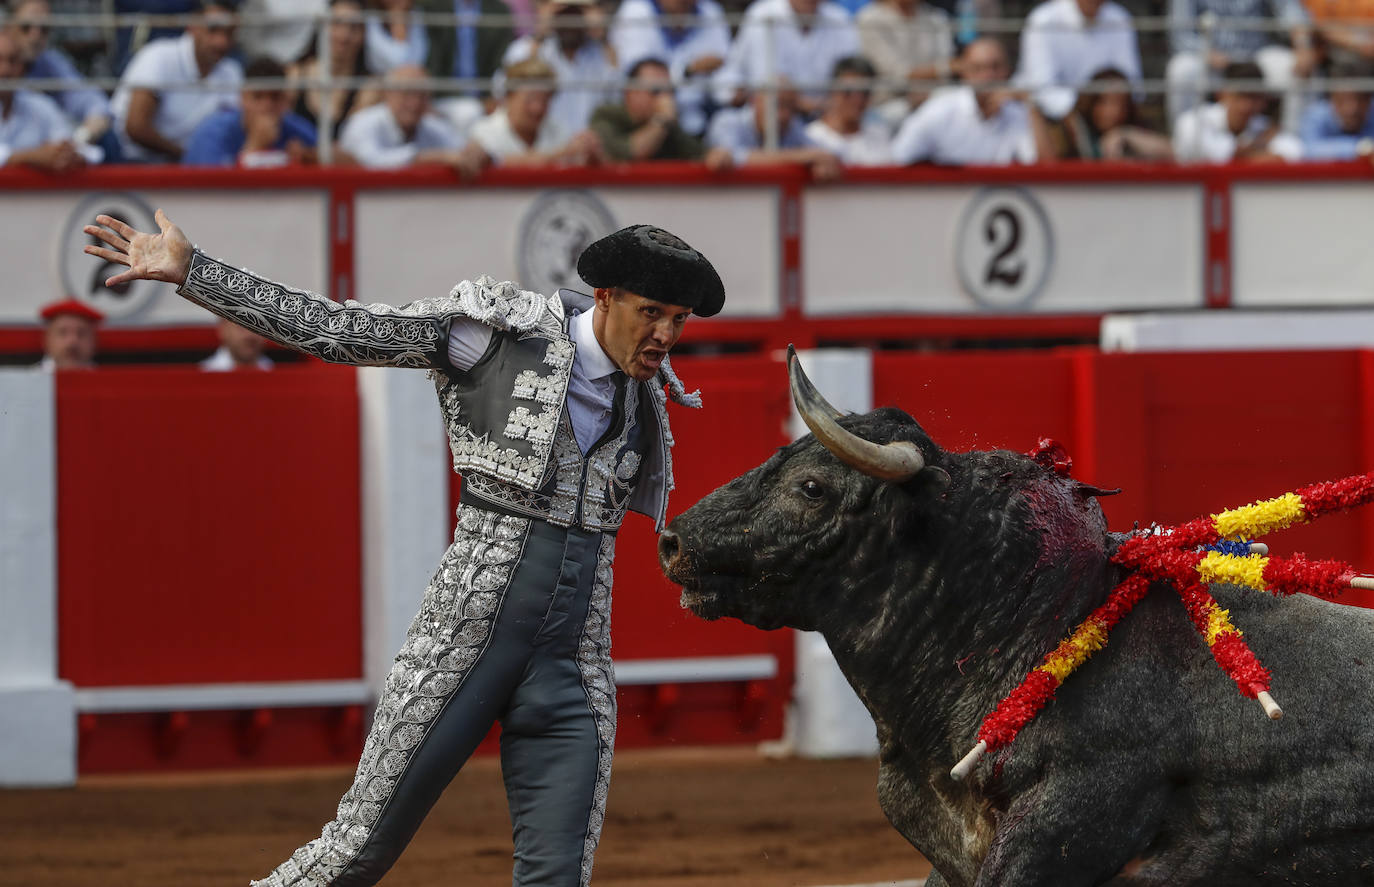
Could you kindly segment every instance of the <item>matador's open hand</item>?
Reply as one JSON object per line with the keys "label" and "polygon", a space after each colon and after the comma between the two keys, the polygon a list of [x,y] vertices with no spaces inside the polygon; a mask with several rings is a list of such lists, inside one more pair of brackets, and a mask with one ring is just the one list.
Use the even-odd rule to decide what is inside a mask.
{"label": "matador's open hand", "polygon": [[168,219],[159,208],[154,216],[160,229],[160,234],[142,233],[119,219],[103,214],[96,217],[97,225],[84,225],[83,232],[98,238],[114,249],[90,245],[84,246],[84,252],[130,268],[126,271],[108,278],[105,285],[112,287],[132,280],[145,279],[164,281],[179,285],[185,282],[190,265],[193,247],[181,230]]}

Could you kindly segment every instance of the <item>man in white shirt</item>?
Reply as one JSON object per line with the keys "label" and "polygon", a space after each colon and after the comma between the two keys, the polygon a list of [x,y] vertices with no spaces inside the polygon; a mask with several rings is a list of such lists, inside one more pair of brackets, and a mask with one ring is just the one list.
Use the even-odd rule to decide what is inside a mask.
{"label": "man in white shirt", "polygon": [[[610,33],[610,40],[622,71],[628,71],[645,59],[657,59],[667,63],[673,82],[679,84],[676,94],[680,125],[688,133],[700,135],[707,125],[706,104],[710,76],[723,64],[731,46],[730,31],[721,6],[713,0],[624,0],[615,14]],[[664,17],[696,17],[696,23],[662,22]]]}
{"label": "man in white shirt", "polygon": [[[197,11],[205,19],[188,27],[181,37],[155,40],[138,51],[126,69],[111,104],[115,119],[115,128],[125,159],[147,162],[178,162],[189,136],[205,118],[219,110],[237,107],[243,74],[240,63],[229,56],[234,47],[236,19],[226,0],[200,0]],[[197,85],[195,90],[177,89],[182,85]]]}
{"label": "man in white shirt", "polygon": [[[100,149],[89,146],[78,146],[73,143],[71,124],[56,103],[49,97],[36,92],[0,87],[0,167],[29,167],[55,173],[62,173],[83,167],[87,161],[99,162],[102,156]],[[23,64],[18,43],[7,33],[0,28],[0,81],[23,77]]]}
{"label": "man in white shirt", "polygon": [[1142,78],[1137,37],[1128,11],[1112,0],[1047,0],[1035,8],[1027,18],[1021,33],[1020,65],[1016,77],[1017,86],[1036,91],[1035,98],[1041,110],[1052,119],[1059,120],[1069,113],[1077,100],[1076,89],[1103,68],[1113,68],[1123,73],[1132,84],[1138,86]]}
{"label": "man in white shirt", "polygon": [[[1270,96],[1247,87],[1224,86],[1215,102],[1183,112],[1175,122],[1173,140],[1175,158],[1180,162],[1217,163],[1276,160],[1297,161],[1302,157],[1302,142],[1292,134],[1281,132],[1278,124],[1263,114]],[[1226,81],[1260,81],[1263,75],[1258,65],[1252,62],[1236,62],[1226,66],[1224,73]]]}
{"label": "man in white shirt", "polygon": [[388,73],[385,80],[387,87],[384,101],[356,112],[349,117],[340,135],[340,148],[367,168],[394,169],[417,164],[436,163],[450,166],[464,176],[475,176],[485,164],[482,153],[474,147],[465,148],[464,139],[447,119],[431,111],[429,91],[419,84],[428,78],[424,69],[414,66],[401,66]]}
{"label": "man in white shirt", "polygon": [[1007,81],[1009,63],[1003,46],[993,38],[979,38],[965,47],[959,68],[964,85],[940,90],[928,99],[903,122],[892,144],[893,162],[904,165],[921,162],[949,165],[1004,165],[1014,163],[1034,163],[1038,155],[1030,111],[1012,90],[992,86]]}
{"label": "man in white shirt", "polygon": [[542,59],[534,56],[505,68],[506,98],[492,113],[474,123],[469,131],[475,147],[480,147],[490,161],[505,166],[598,165],[606,159],[599,140],[592,131],[584,130],[575,134],[566,133],[549,113],[555,84],[553,69]]}
{"label": "man in white shirt", "polygon": [[595,0],[543,0],[538,8],[544,32],[549,34],[541,40],[529,35],[519,38],[509,46],[503,58],[503,69],[531,57],[539,57],[552,68],[560,85],[550,104],[548,115],[566,133],[577,133],[587,128],[594,110],[605,102],[613,101],[621,80],[611,49],[607,46],[602,14]]}
{"label": "man in white shirt", "polygon": [[238,325],[226,319],[221,318],[216,329],[221,345],[214,353],[199,363],[199,368],[204,371],[215,372],[226,372],[242,370],[263,371],[274,369],[274,362],[264,354],[266,339],[250,329]]}
{"label": "man in white shirt", "polygon": [[860,53],[858,32],[846,8],[830,0],[756,0],[748,8],[726,63],[715,75],[713,83],[717,101],[726,105],[737,105],[743,102],[749,89],[772,82],[775,77],[781,76],[798,87],[800,108],[806,115],[819,110],[833,67],[842,58]]}
{"label": "man in white shirt", "polygon": [[890,132],[883,121],[869,117],[868,112],[876,70],[864,57],[848,57],[837,62],[833,75],[834,85],[826,101],[822,115],[806,126],[805,133],[810,142],[834,155],[846,166],[882,166],[892,163]]}

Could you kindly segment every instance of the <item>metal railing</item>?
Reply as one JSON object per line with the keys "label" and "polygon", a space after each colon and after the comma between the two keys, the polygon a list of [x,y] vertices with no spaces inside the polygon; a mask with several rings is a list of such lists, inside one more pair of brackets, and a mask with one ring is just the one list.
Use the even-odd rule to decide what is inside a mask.
{"label": "metal railing", "polygon": [[[330,163],[333,153],[333,99],[336,92],[383,85],[383,75],[333,76],[329,25],[365,23],[385,13],[327,13],[316,15],[235,14],[231,20],[236,27],[314,23],[313,45],[319,77],[252,78],[234,86],[201,82],[171,85],[176,91],[305,90],[324,93],[317,121],[318,155],[321,162]],[[119,30],[128,29],[146,34],[155,28],[183,28],[189,25],[225,25],[226,16],[89,13],[54,13],[41,17],[25,17],[22,21],[46,26],[51,34],[64,29],[93,28],[106,34],[111,47]],[[1218,18],[1208,13],[1190,24],[1168,16],[1134,16],[1130,23],[1137,36],[1195,30],[1200,38],[1200,52],[1205,58],[1214,44],[1215,34],[1224,29],[1288,34],[1295,26],[1274,19]],[[747,92],[765,94],[763,147],[776,148],[779,143],[778,95],[784,91],[820,94],[836,85],[831,79],[787,83],[775,74],[744,85]],[[707,21],[695,15],[664,15],[652,21],[622,21],[609,17],[591,27],[582,15],[543,19],[538,33],[551,33],[557,28],[581,27],[602,32],[604,41],[612,29],[628,27],[691,27]],[[502,81],[498,78],[431,77],[384,84],[386,88],[457,94],[499,94]],[[513,29],[527,22],[522,16],[413,12],[406,18],[427,28],[464,26]],[[1143,77],[1134,83],[1090,82],[1071,87],[1079,94],[1129,93],[1152,102],[1180,86],[1162,77]],[[1023,33],[1027,18],[983,18],[945,22],[951,28],[999,38],[1011,49],[1009,37]],[[1317,77],[1297,78],[1292,91],[1303,97],[1335,89],[1374,93],[1374,76],[1334,78]],[[871,89],[892,92],[929,92],[952,84],[952,79],[891,80],[880,77],[865,82]],[[1223,81],[1204,66],[1204,82],[1187,87],[1205,93],[1223,86],[1242,91],[1274,91],[1264,80]],[[613,91],[638,85],[622,77],[613,81],[560,78],[557,90]],[[0,81],[0,91],[19,88],[55,92],[73,87],[72,82],[59,79],[19,78]],[[763,68],[775,72],[779,28],[793,27],[796,19],[763,21],[770,32]],[[979,85],[978,91],[1013,89],[1033,91],[1058,84],[1029,84],[1015,78]],[[117,76],[92,76],[80,83],[112,93],[125,83]],[[1320,26],[1360,29],[1374,35],[1374,20],[1324,20]],[[674,86],[710,86],[710,80],[674,78]],[[735,33],[748,14],[726,14],[725,21]],[[827,28],[834,24],[817,15],[806,25]],[[0,17],[0,30],[20,19]],[[1164,60],[1155,58],[1147,67],[1162,68]]]}

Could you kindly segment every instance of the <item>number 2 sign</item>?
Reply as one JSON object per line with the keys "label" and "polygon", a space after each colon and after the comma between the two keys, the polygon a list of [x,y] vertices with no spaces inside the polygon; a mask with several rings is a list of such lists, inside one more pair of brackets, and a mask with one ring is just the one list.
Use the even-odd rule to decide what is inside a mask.
{"label": "number 2 sign", "polygon": [[1049,275],[1053,261],[1053,237],[1048,218],[1039,203],[1030,192],[1019,188],[984,188],[975,192],[962,215],[956,232],[955,257],[962,287],[979,305],[987,309],[1025,309],[1039,295]]}

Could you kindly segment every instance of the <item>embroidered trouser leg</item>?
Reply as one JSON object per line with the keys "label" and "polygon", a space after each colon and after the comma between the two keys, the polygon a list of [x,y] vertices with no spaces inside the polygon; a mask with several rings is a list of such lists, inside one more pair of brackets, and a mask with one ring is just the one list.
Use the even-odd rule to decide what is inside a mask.
{"label": "embroidered trouser leg", "polygon": [[[584,704],[590,712],[593,690],[613,699],[608,661],[602,666],[600,654],[584,657],[581,649],[607,650],[611,537],[461,506],[454,541],[434,577],[386,683],[353,785],[341,800],[335,820],[260,883],[260,887],[365,887],[376,883],[393,864],[439,796],[496,719],[506,712],[550,638],[563,638],[580,613],[573,665]],[[587,789],[573,789],[574,795],[602,805],[590,812],[583,802],[576,812],[581,824],[575,828],[581,848],[576,861],[582,868],[559,877],[557,883],[570,885],[584,880],[595,844],[591,822],[598,836],[605,799],[598,764]],[[609,767],[609,737],[613,727],[614,709],[603,702],[604,718],[592,717],[596,741],[589,736],[581,755]],[[579,661],[595,662],[599,679],[585,677]],[[604,598],[602,612],[587,604],[594,597]]]}

